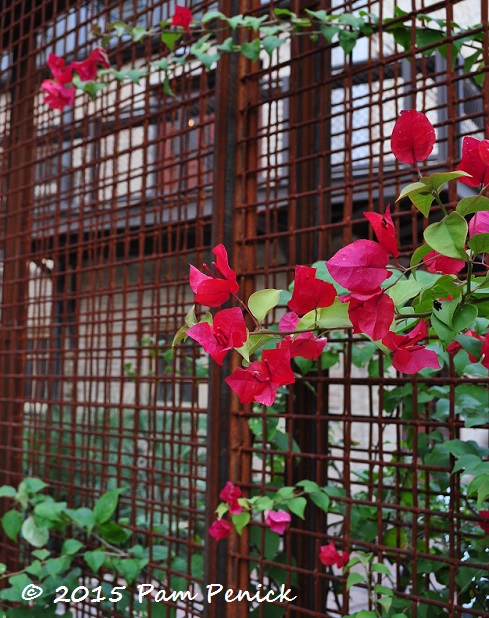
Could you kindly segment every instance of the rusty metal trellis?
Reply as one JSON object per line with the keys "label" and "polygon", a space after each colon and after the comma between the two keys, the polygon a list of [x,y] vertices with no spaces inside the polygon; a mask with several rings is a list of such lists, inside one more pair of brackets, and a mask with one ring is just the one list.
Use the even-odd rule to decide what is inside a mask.
{"label": "rusty metal trellis", "polygon": [[[331,342],[343,347],[342,364],[321,370],[296,383],[280,412],[243,409],[222,383],[227,368],[208,370],[196,347],[187,342],[170,355],[171,342],[193,300],[188,284],[188,263],[201,264],[218,241],[226,243],[246,296],[259,286],[284,289],[292,278],[295,264],[327,259],[343,244],[370,234],[361,212],[368,210],[383,212],[413,176],[389,156],[390,133],[401,108],[424,109],[436,125],[439,140],[428,170],[441,172],[458,164],[462,136],[482,137],[489,118],[489,90],[468,73],[449,36],[446,57],[404,51],[382,30],[345,57],[338,44],[316,43],[302,37],[255,62],[228,56],[209,74],[189,65],[173,83],[173,99],[158,82],[111,84],[92,103],[80,96],[71,111],[50,112],[39,95],[51,51],[70,60],[85,58],[91,48],[90,29],[121,19],[147,27],[171,16],[176,2],[165,0],[10,1],[1,4],[0,122],[1,172],[0,248],[2,265],[0,341],[0,483],[16,484],[25,474],[44,478],[55,496],[75,506],[89,504],[108,488],[127,486],[119,507],[137,536],[168,548],[168,560],[156,566],[168,585],[183,579],[187,586],[220,583],[241,589],[267,581],[266,569],[280,569],[284,582],[296,591],[297,599],[284,610],[287,617],[341,616],[365,607],[365,597],[347,597],[344,577],[318,564],[318,547],[329,542],[333,516],[307,510],[305,522],[295,521],[283,544],[279,563],[267,557],[264,526],[257,522],[240,538],[202,545],[224,482],[230,478],[248,492],[268,487],[270,466],[280,465],[285,485],[307,477],[322,485],[334,483],[343,487],[344,533],[335,540],[347,549],[360,549],[391,560],[397,593],[410,603],[409,616],[420,617],[439,609],[451,617],[481,615],[458,601],[459,544],[465,519],[459,515],[461,497],[456,476],[443,491],[430,487],[431,468],[420,460],[423,433],[438,430],[446,439],[469,435],[455,412],[455,388],[464,382],[454,375],[414,382],[411,418],[402,417],[402,409],[386,413],[384,399],[391,388],[413,384],[381,369],[377,378],[355,365],[353,340]],[[229,0],[189,3],[197,18],[207,9],[262,15],[278,7],[370,11],[386,18],[398,2],[380,0],[292,3]],[[413,0],[402,5],[413,21],[419,13],[476,27],[483,37],[487,56],[479,74],[489,69],[488,6],[486,0],[439,2]],[[405,257],[419,244],[426,221],[403,201],[392,206]],[[109,49],[110,61],[117,67],[137,66],[164,52],[158,39],[136,47],[124,39]],[[430,578],[421,565],[428,558],[447,572],[450,599],[425,598],[416,588],[416,577]],[[202,599],[178,604],[178,616],[244,616],[250,612],[247,603],[205,605]],[[428,415],[430,404],[421,400],[425,385],[449,386],[449,420],[440,422]],[[449,534],[449,554],[432,557],[429,525],[442,516]],[[376,510],[371,542],[354,538],[357,507]],[[265,428],[273,418],[286,441],[272,445],[249,430],[249,419]],[[409,461],[403,449],[406,426],[417,429]],[[415,577],[410,587],[401,582],[404,562],[413,562]],[[11,546],[0,538],[0,549],[12,565]],[[435,498],[442,494],[449,506],[441,516]],[[472,434],[478,442],[487,445],[487,428]],[[93,608],[79,604],[77,616],[93,616]],[[421,490],[412,479],[424,473],[427,485]],[[392,510],[387,537],[383,509]],[[254,615],[267,616],[268,607],[259,606]]]}

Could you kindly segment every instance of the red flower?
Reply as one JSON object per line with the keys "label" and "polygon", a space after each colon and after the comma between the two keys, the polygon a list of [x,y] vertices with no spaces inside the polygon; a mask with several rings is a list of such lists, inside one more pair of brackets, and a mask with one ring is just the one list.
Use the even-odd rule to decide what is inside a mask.
{"label": "red flower", "polygon": [[[462,349],[462,345],[457,341],[454,340],[448,345],[446,349],[448,353],[453,354],[457,353],[458,351]],[[471,330],[468,330],[462,334],[472,337],[481,341],[484,341],[484,337]],[[468,356],[472,363],[477,363],[478,359],[468,352]]]}
{"label": "red flower", "polygon": [[255,401],[268,406],[273,404],[279,386],[290,384],[294,382],[295,378],[290,366],[290,353],[288,349],[277,348],[273,350],[263,350],[262,361],[256,361],[250,364],[246,369],[238,368],[224,380],[238,395],[242,404],[249,404]]}
{"label": "red flower", "polygon": [[342,568],[349,562],[350,556],[348,552],[338,552],[332,540],[328,545],[320,547],[320,551],[319,558],[321,562],[324,566],[331,566],[336,565],[338,568]]}
{"label": "red flower", "polygon": [[331,275],[339,284],[348,289],[357,296],[361,294],[369,296],[377,292],[380,284],[391,275],[386,267],[389,262],[389,255],[385,248],[377,243],[367,240],[357,240],[337,252],[326,264]]}
{"label": "red flower", "polygon": [[[481,141],[475,138],[469,137],[464,137],[462,148],[462,159],[459,165],[456,169],[466,172],[472,176],[466,177],[462,177],[457,180],[472,187],[477,187],[481,185],[487,185],[489,182],[489,164],[485,162],[486,158],[481,158]],[[485,146],[482,147],[484,151]]]}
{"label": "red flower", "polygon": [[363,212],[364,216],[368,219],[372,226],[379,242],[390,254],[397,258],[399,255],[395,229],[390,212],[390,203],[387,207],[384,215],[372,212]]}
{"label": "red flower", "polygon": [[481,351],[481,363],[485,368],[489,369],[489,333],[487,333],[482,341],[483,341]]}
{"label": "red flower", "polygon": [[265,524],[274,532],[280,535],[284,534],[288,523],[292,520],[290,514],[282,510],[276,511],[267,511],[265,519]]}
{"label": "red flower", "polygon": [[404,110],[395,124],[391,139],[391,148],[394,155],[400,162],[407,164],[414,164],[418,161],[422,161],[428,158],[432,151],[436,140],[435,132],[431,123],[423,113],[412,110]]}
{"label": "red flower", "polygon": [[209,535],[216,539],[217,541],[221,540],[225,538],[229,535],[230,531],[230,526],[227,521],[222,519],[217,519],[219,520],[215,520],[208,530]]}
{"label": "red flower", "polygon": [[241,498],[242,494],[241,489],[235,486],[232,482],[228,481],[219,496],[223,501],[229,504],[229,510],[231,514],[239,514],[242,510],[242,506],[238,503],[238,499]]}
{"label": "red flower", "polygon": [[97,76],[97,64],[101,64],[105,68],[109,68],[110,65],[107,54],[102,48],[95,48],[90,54],[88,58],[83,61],[70,63],[70,67],[77,72],[82,81],[93,81]]}
{"label": "red flower", "polygon": [[423,346],[414,345],[427,336],[427,330],[425,322],[422,319],[415,328],[408,335],[397,335],[393,332],[390,332],[381,340],[384,345],[394,352],[392,364],[396,370],[408,374],[414,374],[427,367],[435,368],[436,369],[440,368],[439,361],[436,352],[427,349]]}
{"label": "red flower", "polygon": [[295,279],[294,288],[291,300],[287,303],[290,309],[297,314],[303,315],[317,308],[327,307],[333,304],[336,297],[336,291],[333,285],[316,278],[316,269],[311,267],[297,265],[295,271]]}
{"label": "red flower", "polygon": [[220,244],[212,250],[216,257],[216,261],[212,263],[220,278],[212,274],[208,267],[204,263],[204,267],[210,274],[210,276],[203,274],[193,266],[190,266],[190,285],[195,294],[194,301],[206,306],[213,307],[217,307],[224,303],[229,297],[231,293],[235,294],[240,290],[236,280],[236,273],[229,266],[227,253],[224,245]]}
{"label": "red flower", "polygon": [[61,85],[64,85],[72,81],[72,70],[69,66],[65,66],[65,60],[62,58],[51,53],[48,58],[47,63],[55,80]]}
{"label": "red flower", "polygon": [[44,101],[50,108],[55,109],[63,110],[65,107],[73,105],[75,96],[75,87],[67,87],[53,80],[44,80],[42,84],[42,89],[46,95]]}
{"label": "red flower", "polygon": [[387,335],[394,319],[395,309],[393,300],[381,290],[366,298],[358,298],[352,295],[342,297],[342,302],[349,302],[348,313],[350,320],[352,323],[354,333],[362,333],[368,335],[372,340],[377,341]]}
{"label": "red flower", "polygon": [[485,532],[489,534],[489,511],[487,510],[481,510],[480,512],[479,510],[479,515],[482,519],[482,521],[481,522],[477,522],[476,526],[477,525]]}
{"label": "red flower", "polygon": [[312,332],[305,333],[301,333],[296,336],[290,335],[284,338],[282,342],[277,347],[284,349],[289,349],[291,358],[298,357],[311,360],[316,360],[322,353],[327,342],[327,338],[316,338]]}
{"label": "red flower", "polygon": [[475,213],[468,225],[469,238],[476,234],[489,233],[489,211],[483,211]]}
{"label": "red flower", "polygon": [[193,20],[193,16],[191,10],[185,7],[176,5],[175,12],[172,19],[171,25],[183,27],[191,35],[190,26]]}
{"label": "red flower", "polygon": [[280,332],[294,331],[296,327],[300,320],[299,316],[293,312],[287,312],[280,318],[278,326]]}
{"label": "red flower", "polygon": [[110,68],[110,62],[106,50],[102,48],[94,48],[90,54],[89,59],[95,63],[101,64],[105,68]]}
{"label": "red flower", "polygon": [[193,326],[187,330],[187,334],[201,344],[203,348],[218,364],[222,365],[225,356],[228,350],[241,347],[247,341],[247,332],[246,325],[241,310],[238,308],[220,310],[214,317],[212,325],[207,322],[202,322]]}
{"label": "red flower", "polygon": [[479,145],[479,155],[481,159],[484,164],[489,166],[489,140],[485,139],[487,140],[482,140]]}
{"label": "red flower", "polygon": [[428,272],[435,273],[439,272],[443,274],[456,274],[465,267],[466,263],[464,261],[444,256],[435,251],[431,251],[422,258]]}

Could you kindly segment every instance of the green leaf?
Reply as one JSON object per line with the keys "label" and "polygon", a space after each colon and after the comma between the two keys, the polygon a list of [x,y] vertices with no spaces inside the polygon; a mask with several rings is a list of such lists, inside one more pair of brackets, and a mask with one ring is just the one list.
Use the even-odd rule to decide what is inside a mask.
{"label": "green leaf", "polygon": [[246,42],[241,45],[241,53],[246,57],[253,61],[257,61],[259,59],[260,51],[261,44],[259,39],[255,39],[254,41],[250,43]]}
{"label": "green leaf", "polygon": [[32,477],[27,477],[20,483],[19,488],[19,492],[23,485],[28,494],[32,495],[40,492],[47,487],[48,487],[48,483],[45,482],[38,478]]}
{"label": "green leaf", "polygon": [[338,35],[339,43],[343,50],[345,54],[351,53],[356,45],[358,37],[358,32],[354,32],[346,30],[341,30]]}
{"label": "green leaf", "polygon": [[425,244],[423,244],[415,250],[411,258],[410,265],[412,267],[417,265],[422,262],[423,257],[424,257],[434,249]]}
{"label": "green leaf", "polygon": [[239,14],[230,18],[227,17],[225,18],[230,27],[234,30],[239,26],[244,25],[244,19],[243,15]]}
{"label": "green leaf", "polygon": [[420,192],[414,193],[409,196],[411,201],[422,214],[426,217],[428,217],[432,204],[435,198],[431,193],[425,194],[427,193]]}
{"label": "green leaf", "polygon": [[51,558],[46,562],[45,567],[48,574],[54,577],[65,572],[71,565],[71,558],[67,556],[63,556],[56,558]]}
{"label": "green leaf", "polygon": [[[325,329],[329,329],[348,328],[352,326],[348,316],[348,303],[342,303],[337,297],[331,306],[318,309],[317,312],[318,317],[317,322],[317,327]],[[314,311],[305,315],[298,324],[297,329],[301,328],[300,324],[308,315],[316,313]]]}
{"label": "green leaf", "polygon": [[6,512],[3,516],[1,521],[3,529],[5,533],[11,540],[16,541],[24,520],[22,515],[19,511],[15,510],[11,510]]}
{"label": "green leaf", "polygon": [[229,509],[229,505],[227,503],[223,502],[218,505],[218,506],[215,511],[216,514],[218,519],[220,519],[227,513]]}
{"label": "green leaf", "polygon": [[201,53],[195,52],[195,56],[200,60],[207,70],[210,70],[213,64],[218,62],[221,57],[219,53],[212,53],[214,54],[206,53]]}
{"label": "green leaf", "polygon": [[50,551],[46,549],[38,549],[32,551],[32,555],[42,561],[46,559],[50,555]]}
{"label": "green leaf", "polygon": [[461,344],[463,349],[467,351],[470,354],[479,359],[481,355],[482,342],[479,340],[473,337],[461,334],[458,334],[454,339]]}
{"label": "green leaf", "polygon": [[131,27],[129,26],[125,23],[121,21],[118,21],[108,24],[108,30],[110,31],[115,30],[116,33],[118,37],[120,37],[127,33],[131,33]]}
{"label": "green leaf", "polygon": [[356,572],[351,572],[348,576],[347,580],[346,585],[347,590],[350,590],[352,586],[353,586],[360,583],[365,583],[366,579],[364,575],[360,573]]}
{"label": "green leaf", "polygon": [[404,188],[396,201],[398,201],[404,197],[408,197],[420,212],[426,217],[428,217],[430,211],[431,205],[435,198],[432,192],[433,188],[427,178],[425,178],[421,181],[413,183]]}
{"label": "green leaf", "polygon": [[263,47],[268,54],[272,56],[274,50],[276,49],[286,42],[286,40],[282,38],[276,36],[272,36],[268,35],[262,39],[262,43]]}
{"label": "green leaf", "polygon": [[182,36],[182,34],[180,33],[167,31],[162,33],[161,38],[162,41],[172,53],[175,49],[175,45]]}
{"label": "green leaf", "polygon": [[352,26],[352,28],[358,29],[362,27],[365,23],[363,19],[350,13],[343,13],[337,17],[338,22],[341,23]]}
{"label": "green leaf", "polygon": [[404,305],[409,300],[418,295],[420,291],[424,289],[425,286],[414,278],[410,278],[408,279],[400,280],[392,287],[387,292],[394,302],[395,306],[398,307]]}
{"label": "green leaf", "polygon": [[277,501],[288,500],[294,498],[295,494],[295,487],[293,486],[285,486],[278,489],[274,497],[274,500]]}
{"label": "green leaf", "polygon": [[472,305],[464,304],[465,305],[458,306],[454,314],[452,322],[453,328],[456,332],[459,332],[470,328],[473,324],[478,315],[478,310],[476,305]]}
{"label": "green leaf", "polygon": [[378,347],[374,343],[365,342],[365,344],[353,344],[352,349],[352,362],[357,368],[362,368],[370,362]]}
{"label": "green leaf", "polygon": [[[385,611],[389,611],[393,601],[392,596],[392,595],[388,596],[379,596],[378,600],[377,602],[383,607]],[[383,586],[378,585],[377,587],[380,589],[384,589],[389,590],[389,589]],[[379,594],[381,593],[376,593]]]}
{"label": "green leaf", "polygon": [[115,522],[113,521],[109,521],[102,524],[98,525],[98,529],[101,537],[108,542],[112,544],[118,545],[122,544],[128,540],[132,534],[132,532],[124,528]]}
{"label": "green leaf", "polygon": [[304,480],[297,483],[296,484],[297,487],[302,487],[305,493],[312,493],[321,491],[321,490],[320,486],[316,483],[309,480]]}
{"label": "green leaf", "polygon": [[[379,595],[384,595],[390,597],[392,597],[394,593],[392,589],[387,588],[387,587],[380,584],[376,584],[374,587],[374,591]],[[390,574],[389,571],[388,574]]]}
{"label": "green leaf", "polygon": [[125,489],[118,488],[110,491],[102,495],[95,504],[93,512],[97,523],[102,524],[110,520],[116,509],[118,504],[119,496]]}
{"label": "green leaf", "polygon": [[418,181],[410,184],[403,188],[401,192],[396,200],[396,202],[407,196],[410,196],[411,193],[422,191],[431,193],[431,187],[429,186],[429,182],[427,178],[424,178],[424,182],[422,181]]}
{"label": "green leaf", "polygon": [[477,212],[485,211],[489,211],[489,198],[482,196],[473,196],[461,199],[456,207],[456,211],[463,216]]}
{"label": "green leaf", "polygon": [[277,306],[280,298],[281,290],[273,289],[263,289],[251,295],[248,300],[248,306],[251,312],[260,324],[265,318],[270,311]]}
{"label": "green leaf", "polygon": [[474,234],[468,242],[468,246],[477,254],[484,253],[489,253],[489,233],[481,233],[479,234]]}
{"label": "green leaf", "polygon": [[287,508],[293,513],[302,519],[304,519],[304,511],[307,505],[307,500],[303,497],[298,497],[288,500],[286,503]]}
{"label": "green leaf", "polygon": [[328,14],[326,10],[322,10],[314,11],[306,8],[305,11],[308,15],[319,21],[326,22],[330,21],[332,17],[330,14]]}
{"label": "green leaf", "polygon": [[73,555],[77,553],[81,549],[85,546],[85,545],[76,539],[68,539],[63,542],[62,553],[64,554]]}
{"label": "green leaf", "polygon": [[384,541],[385,545],[395,548],[405,548],[407,545],[407,534],[404,528],[393,528],[387,529],[384,535]]}
{"label": "green leaf", "polygon": [[238,534],[241,535],[244,527],[249,523],[250,519],[250,513],[247,511],[242,511],[241,513],[232,515],[231,519],[235,527]]}
{"label": "green leaf", "polygon": [[227,17],[222,13],[217,11],[209,11],[203,15],[201,22],[203,26],[204,25],[208,23],[208,22],[216,19],[220,19],[226,21],[227,21]]}
{"label": "green leaf", "polygon": [[348,562],[345,567],[346,570],[350,570],[353,567],[357,565],[362,563],[362,559],[361,561],[360,558],[356,556],[353,556]]}
{"label": "green leaf", "polygon": [[391,25],[386,25],[385,30],[393,36],[395,41],[397,45],[401,46],[405,51],[409,51],[411,47],[411,35],[410,31],[402,24],[395,24]]}
{"label": "green leaf", "polygon": [[87,531],[89,535],[96,523],[95,513],[90,509],[86,507],[82,507],[76,510],[66,509],[66,513],[70,519],[76,523],[80,528],[88,530]]}
{"label": "green leaf", "polygon": [[457,212],[453,212],[443,218],[442,221],[429,225],[424,232],[424,238],[427,244],[440,254],[453,258],[465,261],[467,260],[467,256],[465,252],[465,243],[467,235],[468,227],[466,220]]}
{"label": "green leaf", "polygon": [[322,492],[314,492],[310,494],[311,501],[319,508],[323,511],[327,513],[329,509],[331,503],[330,499],[327,495]]}
{"label": "green leaf", "polygon": [[233,42],[233,38],[231,37],[227,37],[224,42],[215,48],[219,50],[227,53],[231,53],[236,50],[234,49],[239,49],[239,46],[235,46]]}
{"label": "green leaf", "polygon": [[62,517],[67,506],[67,502],[56,502],[51,499],[47,500],[36,505],[34,509],[34,513],[37,519],[40,518],[46,519],[52,521],[60,521],[64,518]]}
{"label": "green leaf", "polygon": [[479,487],[478,491],[477,504],[477,509],[479,509],[479,511],[488,497],[489,499],[489,478],[486,478],[481,484]]}
{"label": "green leaf", "polygon": [[35,521],[33,516],[29,516],[23,523],[21,529],[22,535],[27,542],[33,546],[39,548],[44,547],[47,543],[49,539],[49,530],[46,528],[39,528]]}
{"label": "green leaf", "polygon": [[86,564],[91,568],[94,573],[97,573],[98,571],[104,563],[106,558],[106,553],[102,550],[98,550],[96,551],[89,551],[85,552],[84,557]]}
{"label": "green leaf", "polygon": [[463,177],[470,177],[470,174],[462,171],[452,171],[454,172],[438,173],[430,174],[429,179],[430,183],[439,194],[441,188],[449,181]]}
{"label": "green leaf", "polygon": [[115,561],[114,566],[120,573],[126,581],[129,586],[135,581],[139,574],[142,569],[148,562],[148,560],[141,560],[129,558],[121,559]]}
{"label": "green leaf", "polygon": [[[289,10],[290,9],[281,9],[277,8],[273,11],[275,16],[279,18],[286,17],[293,19],[297,18],[297,15]],[[307,8],[306,10],[310,15],[310,10],[309,12]]]}
{"label": "green leaf", "polygon": [[325,38],[330,45],[335,35],[339,33],[341,29],[337,26],[327,26],[323,24],[321,25],[320,26],[320,30],[322,34]]}
{"label": "green leaf", "polygon": [[244,27],[251,27],[254,32],[258,31],[262,22],[266,21],[268,19],[268,15],[264,15],[258,18],[248,15],[244,17],[243,18],[242,22]]}
{"label": "green leaf", "polygon": [[10,497],[13,498],[17,495],[17,491],[15,488],[11,486],[4,485],[0,487],[0,498]]}
{"label": "green leaf", "polygon": [[389,568],[385,565],[381,563],[376,563],[372,564],[371,569],[374,572],[376,572],[380,573],[391,576],[391,572]]}
{"label": "green leaf", "polygon": [[274,501],[270,498],[267,496],[260,496],[254,504],[254,509],[255,509],[259,512],[263,512],[268,510],[272,510],[274,506]]}
{"label": "green leaf", "polygon": [[[419,48],[423,47],[437,43],[442,43],[444,40],[444,35],[440,30],[436,30],[427,28],[416,28],[416,46]],[[436,48],[432,48],[434,49],[426,50],[422,53],[427,54],[433,54]]]}
{"label": "green leaf", "polygon": [[133,39],[134,42],[138,42],[142,40],[145,36],[147,36],[151,34],[151,30],[147,30],[144,28],[140,26],[137,26],[133,27],[131,32]]}
{"label": "green leaf", "polygon": [[264,550],[263,555],[266,560],[273,560],[278,552],[281,542],[281,536],[269,529],[266,529],[264,533]]}

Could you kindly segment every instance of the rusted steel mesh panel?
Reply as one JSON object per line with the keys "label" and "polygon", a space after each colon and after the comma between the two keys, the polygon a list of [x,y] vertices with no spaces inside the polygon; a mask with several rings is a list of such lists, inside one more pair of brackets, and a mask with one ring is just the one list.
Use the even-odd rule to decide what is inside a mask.
{"label": "rusted steel mesh panel", "polygon": [[[190,590],[192,573],[202,573],[203,551],[197,540],[204,534],[206,434],[206,398],[205,372],[191,345],[182,345],[172,357],[170,344],[189,307],[188,263],[200,262],[209,242],[209,217],[212,186],[214,93],[213,79],[187,68],[173,85],[175,98],[166,96],[158,79],[112,84],[91,103],[81,95],[67,112],[50,111],[40,96],[41,80],[49,77],[46,62],[51,52],[71,61],[86,58],[94,44],[89,35],[94,23],[105,29],[108,23],[123,19],[148,28],[173,15],[175,2],[47,2],[6,2],[0,16],[3,40],[0,106],[2,144],[2,208],[0,217],[2,266],[2,328],[0,333],[2,482],[17,484],[23,475],[39,476],[49,483],[52,494],[74,507],[87,506],[108,489],[124,487],[119,511],[142,544],[150,542],[164,548],[158,552],[159,582]],[[114,66],[127,69],[161,56],[163,48],[159,40],[137,47],[125,40],[107,50]],[[181,603],[182,615],[194,615],[194,609]],[[94,608],[80,609],[78,615],[93,615]]]}
{"label": "rusted steel mesh panel", "polygon": [[[208,255],[211,239],[225,237],[246,294],[259,287],[286,288],[296,265],[324,261],[344,244],[371,234],[362,211],[382,212],[390,201],[405,260],[421,240],[426,221],[406,201],[394,202],[402,187],[416,177],[395,162],[389,147],[390,132],[402,108],[425,110],[438,132],[438,145],[426,165],[431,173],[456,166],[464,134],[482,138],[489,111],[489,90],[479,84],[486,65],[469,74],[455,42],[448,37],[444,54],[422,55],[402,50],[386,32],[362,40],[347,58],[340,48],[300,37],[254,63],[241,61],[240,78],[216,94],[216,74],[189,67],[173,81],[174,98],[164,94],[160,80],[112,83],[92,103],[81,97],[68,112],[49,112],[38,93],[51,51],[70,60],[86,58],[91,48],[90,29],[122,19],[147,27],[171,16],[175,3],[158,1],[6,2],[0,12],[2,41],[0,125],[2,151],[0,233],[2,267],[0,350],[0,467],[2,482],[15,484],[26,474],[48,480],[53,494],[75,506],[90,504],[106,489],[127,486],[119,509],[139,539],[166,548],[156,575],[167,587],[203,585],[203,537],[223,478],[230,478],[248,491],[265,490],[272,482],[290,485],[304,478],[336,488],[331,496],[337,510],[325,515],[308,507],[303,521],[296,517],[284,540],[273,538],[260,522],[229,544],[230,556],[208,543],[205,565],[244,589],[283,583],[298,596],[287,608],[230,603],[227,614],[236,615],[341,616],[368,606],[365,590],[348,597],[341,573],[318,563],[319,547],[334,540],[339,549],[371,551],[389,566],[401,613],[415,617],[480,615],[484,601],[463,594],[471,580],[488,580],[487,560],[465,560],[464,549],[475,539],[474,516],[464,503],[457,476],[449,475],[454,460],[429,457],[438,443],[461,437],[487,446],[487,428],[465,429],[468,380],[458,379],[452,367],[444,377],[404,379],[385,369],[375,349],[339,333],[332,338],[318,370],[302,366],[305,376],[271,409],[245,409],[234,402],[229,410],[218,373],[212,376],[208,408],[207,365],[195,347],[184,343],[170,356],[170,344],[193,300],[188,284],[188,263],[201,264]],[[489,49],[487,0],[412,1],[398,18],[410,23],[420,14],[477,27]],[[162,55],[160,40],[135,46],[124,40],[108,50],[112,63],[119,68],[135,67]],[[382,17],[392,15],[396,1],[331,2],[340,11],[370,11]],[[237,143],[221,127],[235,118],[226,104],[237,95]],[[285,4],[255,1],[239,8],[260,15]],[[231,422],[229,475],[219,429]],[[487,377],[472,381],[480,406],[487,406]],[[178,616],[202,615],[203,603],[179,603]],[[230,235],[229,192],[234,204],[234,235]],[[94,609],[78,604],[77,616],[94,615]],[[192,3],[196,18],[210,3]],[[293,1],[290,8],[299,13],[304,4]],[[226,196],[219,191],[225,173]],[[458,199],[455,185],[448,198]],[[310,8],[331,8],[327,2]],[[1,540],[4,555],[11,548]]]}
{"label": "rusted steel mesh panel", "polygon": [[[254,525],[247,538],[234,542],[234,566],[244,582],[249,571],[251,583],[269,586],[271,580],[292,587],[298,598],[284,610],[287,616],[340,616],[369,607],[366,590],[354,588],[350,600],[340,570],[321,566],[318,549],[333,540],[339,550],[372,552],[390,568],[389,580],[397,593],[396,610],[411,616],[471,616],[489,610],[484,590],[476,601],[466,594],[468,580],[485,585],[489,572],[483,553],[469,561],[465,551],[480,534],[474,514],[463,501],[458,476],[449,474],[454,460],[429,457],[437,443],[461,437],[487,447],[487,428],[466,429],[463,399],[467,386],[454,371],[432,380],[418,376],[415,380],[401,379],[385,369],[374,347],[339,337],[332,339],[319,371],[301,367],[306,374],[270,411],[255,407],[246,414],[238,403],[232,410],[237,425],[251,428],[250,434],[236,444],[235,458],[251,493],[258,483],[264,492],[272,483],[290,485],[304,478],[335,487],[333,512],[326,515],[308,506],[303,522],[297,517],[283,543],[275,544],[266,526]],[[372,234],[362,212],[383,212],[390,202],[405,261],[421,241],[426,221],[407,199],[396,203],[401,187],[417,179],[413,172],[398,164],[389,150],[390,134],[401,109],[422,109],[437,127],[438,143],[427,164],[428,173],[455,168],[460,158],[462,136],[483,137],[489,107],[487,84],[482,88],[477,74],[468,74],[452,40],[446,40],[445,56],[413,54],[396,45],[392,36],[382,32],[361,42],[347,58],[337,44],[318,46],[300,37],[275,51],[271,59],[264,53],[259,66],[249,64],[242,72],[240,163],[240,200],[237,204],[237,264],[249,293],[259,287],[283,289],[293,277],[293,265],[325,260],[346,243]],[[412,42],[416,37],[414,17],[419,13],[464,25],[474,24],[488,41],[486,1],[396,3],[359,1],[333,3],[336,10],[368,10],[384,18],[392,15],[395,4],[410,12],[403,19],[413,24]],[[487,377],[472,383],[487,413]],[[257,615],[268,616],[266,603],[256,609]],[[448,198],[457,200],[457,189],[454,185]],[[256,14],[264,10],[263,3],[255,2]],[[301,3],[292,3],[291,10],[300,11]]]}

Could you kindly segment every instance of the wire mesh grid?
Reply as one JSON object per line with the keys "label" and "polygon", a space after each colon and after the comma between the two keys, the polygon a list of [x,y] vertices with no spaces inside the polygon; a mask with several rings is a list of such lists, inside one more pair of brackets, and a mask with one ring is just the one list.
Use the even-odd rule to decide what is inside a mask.
{"label": "wire mesh grid", "polygon": [[[16,484],[26,473],[49,481],[52,493],[77,507],[92,501],[108,488],[127,486],[119,509],[136,535],[166,549],[154,572],[166,585],[204,586],[201,563],[220,563],[231,585],[246,589],[282,581],[298,598],[279,611],[288,616],[340,616],[368,605],[365,590],[348,599],[342,575],[318,563],[318,548],[333,539],[341,549],[371,551],[388,561],[401,610],[413,617],[482,615],[464,596],[459,576],[464,546],[474,533],[474,517],[463,506],[457,478],[449,475],[451,461],[431,463],[425,454],[440,440],[470,436],[460,416],[467,382],[452,371],[442,378],[406,380],[385,369],[373,348],[344,335],[329,338],[328,355],[269,410],[214,405],[223,383],[213,379],[207,392],[207,362],[192,345],[181,345],[171,357],[170,344],[193,300],[188,285],[188,263],[201,264],[226,214],[219,193],[219,171],[227,147],[237,152],[232,205],[234,222],[231,251],[245,296],[260,286],[285,289],[296,265],[325,260],[345,243],[370,235],[362,211],[382,212],[390,201],[405,259],[419,243],[426,223],[407,201],[395,202],[401,187],[414,177],[390,156],[389,137],[401,108],[423,109],[437,128],[438,142],[426,169],[439,172],[457,164],[463,135],[482,136],[489,108],[489,95],[467,71],[449,38],[446,57],[405,52],[384,31],[364,41],[347,58],[337,46],[297,39],[256,62],[241,61],[236,82],[238,140],[230,145],[217,130],[224,94],[216,90],[216,75],[188,67],[172,84],[176,97],[165,95],[159,80],[109,85],[93,103],[80,96],[72,109],[62,113],[48,111],[38,92],[51,51],[72,61],[89,55],[91,27],[123,19],[147,27],[171,16],[175,2],[13,2],[0,11],[3,41],[0,106],[2,165],[2,307],[0,338],[1,466],[3,481]],[[230,422],[229,465],[223,473],[250,492],[267,488],[273,480],[292,484],[304,478],[335,487],[336,514],[307,508],[305,522],[295,517],[290,533],[277,542],[258,521],[240,538],[230,539],[228,556],[200,543],[218,497],[209,491],[220,488],[212,471],[221,464],[208,424],[209,418]],[[420,13],[478,27],[489,49],[486,0],[463,0],[449,3],[414,0],[403,7],[412,23]],[[158,40],[135,46],[123,39],[108,52],[116,67],[136,67],[162,53]],[[396,2],[332,2],[334,9],[391,15]],[[271,615],[271,608],[240,603],[225,608],[229,615]],[[178,603],[178,616],[194,616],[213,611],[199,602]],[[259,15],[283,4],[254,1],[239,8]],[[488,445],[486,428],[471,431],[477,443]],[[465,563],[487,579],[487,563]],[[94,616],[93,606],[78,605],[77,616]],[[475,382],[487,404],[487,378]],[[421,581],[431,582],[430,596],[418,594]],[[437,594],[439,580],[448,584],[449,596]],[[214,4],[194,3],[194,15]],[[446,483],[439,487],[440,472],[446,473]],[[408,564],[413,581],[404,579]]]}

